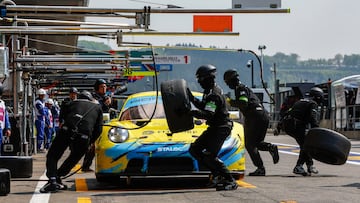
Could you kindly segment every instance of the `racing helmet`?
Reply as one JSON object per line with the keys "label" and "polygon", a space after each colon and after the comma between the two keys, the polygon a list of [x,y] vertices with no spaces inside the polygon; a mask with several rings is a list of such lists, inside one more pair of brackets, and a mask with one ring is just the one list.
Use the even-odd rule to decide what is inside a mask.
{"label": "racing helmet", "polygon": [[37,90],[37,94],[40,95],[46,95],[47,94],[45,89],[41,88]]}
{"label": "racing helmet", "polygon": [[103,84],[107,84],[107,82],[103,79],[97,79],[94,85],[94,89],[97,91],[98,90],[100,85]]}
{"label": "racing helmet", "polygon": [[95,100],[94,99],[92,95],[89,91],[83,90],[85,91],[83,91],[78,95],[78,99],[85,99],[91,101]]}
{"label": "racing helmet", "polygon": [[78,94],[79,93],[77,89],[78,88],[72,87],[71,87],[69,91],[69,93],[74,93]]}
{"label": "racing helmet", "polygon": [[201,78],[213,77],[214,79],[216,71],[216,67],[210,64],[206,64],[208,65],[203,65],[198,68],[196,72],[196,76],[198,79]]}
{"label": "racing helmet", "polygon": [[230,70],[225,71],[224,75],[223,78],[224,76],[224,81],[226,82],[230,82],[232,80],[236,78],[238,78],[239,75],[235,69],[228,69]]}
{"label": "racing helmet", "polygon": [[322,102],[323,98],[323,94],[324,94],[322,89],[318,87],[314,87],[310,89],[309,96],[313,98],[313,100],[317,102],[318,104]]}
{"label": "racing helmet", "polygon": [[239,83],[239,75],[235,69],[230,69],[226,71],[225,72],[223,78],[225,83],[232,89],[236,89],[235,88]]}
{"label": "racing helmet", "polygon": [[215,85],[215,81],[216,67],[210,64],[206,65],[203,65],[198,68],[196,72],[196,75],[198,82],[203,89],[210,89]]}

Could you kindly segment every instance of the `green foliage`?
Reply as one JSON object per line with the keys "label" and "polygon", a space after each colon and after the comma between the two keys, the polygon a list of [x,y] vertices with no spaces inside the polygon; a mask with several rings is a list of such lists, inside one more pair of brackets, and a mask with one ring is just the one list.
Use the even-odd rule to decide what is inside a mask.
{"label": "green foliage", "polygon": [[[167,48],[155,48],[155,54],[160,55],[187,55],[191,57],[191,64],[183,64],[173,65],[173,70],[166,72],[160,72],[158,82],[160,83],[165,80],[178,79],[182,78],[186,80],[190,89],[198,91],[202,90],[197,82],[194,74],[199,66],[205,64],[214,64],[217,68],[217,75],[216,82],[223,88],[225,92],[229,91],[223,81],[222,76],[227,69],[235,69],[239,72],[241,83],[251,86],[251,69],[247,65],[248,60],[254,60],[254,83],[256,87],[262,87],[261,75],[264,83],[268,84],[271,89],[274,83],[274,70],[273,66],[276,65],[276,75],[281,83],[306,82],[311,82],[318,84],[326,82],[329,78],[333,81],[352,75],[359,74],[360,66],[360,55],[353,54],[351,55],[344,55],[338,54],[330,59],[311,59],[301,61],[299,55],[293,53],[289,55],[279,52],[271,56],[264,56],[264,68],[261,72],[258,61],[252,54],[248,53],[240,52],[236,50],[217,50],[216,46],[211,46],[206,50],[200,45],[189,43],[183,43]],[[153,90],[154,78],[150,77],[145,78],[129,85],[130,92],[149,90]],[[78,47],[94,50],[110,50],[111,48],[103,43],[81,40]]]}
{"label": "green foliage", "polygon": [[111,50],[111,47],[107,45],[102,42],[98,42],[83,40],[79,40],[78,43],[78,47],[79,47],[86,50],[100,50],[104,51],[104,50],[106,51]]}

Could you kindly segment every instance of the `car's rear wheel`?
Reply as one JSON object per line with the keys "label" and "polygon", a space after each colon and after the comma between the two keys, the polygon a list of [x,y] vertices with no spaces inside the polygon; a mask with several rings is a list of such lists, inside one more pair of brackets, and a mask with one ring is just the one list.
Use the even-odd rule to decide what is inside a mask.
{"label": "car's rear wheel", "polygon": [[334,165],[341,165],[346,163],[347,158],[350,151],[351,145],[350,141],[343,135],[339,133],[329,129],[321,128],[311,128],[305,138],[304,148],[309,154],[313,158],[321,162]]}

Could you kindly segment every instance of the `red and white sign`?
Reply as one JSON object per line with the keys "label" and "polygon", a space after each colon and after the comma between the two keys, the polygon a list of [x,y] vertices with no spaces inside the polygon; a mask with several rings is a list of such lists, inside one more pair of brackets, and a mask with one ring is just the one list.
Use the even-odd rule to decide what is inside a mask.
{"label": "red and white sign", "polygon": [[[158,64],[190,64],[190,56],[184,55],[176,55],[162,56],[156,55],[155,58],[155,63]],[[150,64],[153,62],[143,62],[143,64]]]}

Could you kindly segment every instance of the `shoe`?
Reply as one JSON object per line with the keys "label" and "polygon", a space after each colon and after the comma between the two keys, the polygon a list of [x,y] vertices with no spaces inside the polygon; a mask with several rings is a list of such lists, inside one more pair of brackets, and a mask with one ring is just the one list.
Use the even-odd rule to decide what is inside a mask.
{"label": "shoe", "polygon": [[313,173],[314,174],[318,174],[319,172],[315,167],[311,165],[312,166],[308,166],[307,172],[311,175]]}
{"label": "shoe", "polygon": [[216,187],[217,185],[218,184],[225,179],[223,177],[219,175],[215,176],[212,175],[212,176],[209,182],[206,186],[210,188]]}
{"label": "shoe", "polygon": [[249,173],[249,176],[265,176],[265,172],[266,174],[265,169],[266,168],[258,168],[253,172]]}
{"label": "shoe", "polygon": [[232,190],[236,190],[238,187],[238,185],[235,180],[230,180],[232,181],[226,180],[225,179],[223,180],[219,183],[216,186],[216,191],[220,191],[227,190],[225,191]]}
{"label": "shoe", "polygon": [[53,181],[49,181],[48,183],[43,186],[40,190],[40,194],[41,193],[57,192],[58,190],[58,185],[57,183]]}
{"label": "shoe", "polygon": [[67,188],[67,185],[63,184],[61,178],[59,177],[56,178],[57,185],[57,189],[60,190],[67,190],[68,186]]}
{"label": "shoe", "polygon": [[301,165],[297,165],[293,170],[293,173],[295,174],[304,175],[302,176],[307,176],[308,174],[307,173]]}
{"label": "shoe", "polygon": [[279,158],[278,147],[275,145],[271,145],[269,152],[271,154],[273,161],[274,164],[277,164],[279,162]]}

